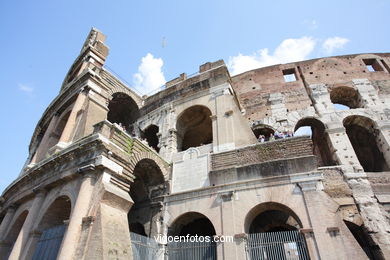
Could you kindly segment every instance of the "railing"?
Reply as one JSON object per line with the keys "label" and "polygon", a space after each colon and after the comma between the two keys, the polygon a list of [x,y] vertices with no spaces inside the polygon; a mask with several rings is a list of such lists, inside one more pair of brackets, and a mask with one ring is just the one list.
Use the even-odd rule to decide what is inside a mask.
{"label": "railing", "polygon": [[217,246],[215,242],[172,242],[167,244],[167,251],[168,259],[171,260],[216,260],[217,258]]}
{"label": "railing", "polygon": [[41,235],[32,258],[34,260],[47,260],[56,259],[60,247],[67,227],[67,225],[59,225],[61,226],[57,226],[44,230]]}
{"label": "railing", "polygon": [[159,244],[157,241],[151,238],[144,236],[131,232],[130,232],[132,247],[133,260],[159,260],[157,259],[163,260],[164,258],[164,246]]}
{"label": "railing", "polygon": [[305,240],[303,236],[297,229],[293,231],[270,232],[262,233],[257,233],[249,234],[248,237],[246,249],[247,253],[247,259],[254,260],[308,260],[310,259],[306,245]]}

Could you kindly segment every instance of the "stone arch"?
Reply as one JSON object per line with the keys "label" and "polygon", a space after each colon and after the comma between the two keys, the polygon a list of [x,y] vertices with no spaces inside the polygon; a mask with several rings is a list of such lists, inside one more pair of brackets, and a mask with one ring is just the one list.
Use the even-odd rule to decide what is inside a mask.
{"label": "stone arch", "polygon": [[207,236],[212,236],[216,235],[216,230],[213,224],[209,218],[205,215],[201,213],[193,211],[189,211],[175,218],[171,223],[168,229],[168,235],[184,236],[188,234],[192,235]]}
{"label": "stone arch", "polygon": [[140,97],[135,93],[131,90],[127,88],[121,87],[116,87],[109,89],[107,92],[108,97],[106,103],[107,101],[107,105],[111,100],[115,93],[122,93],[127,95],[134,100],[138,107],[141,108],[142,106],[143,99]]}
{"label": "stone arch", "polygon": [[108,105],[107,120],[112,123],[116,123],[122,125],[130,134],[133,130],[131,125],[139,118],[140,114],[139,107],[135,100],[131,96],[126,93],[122,92],[115,92],[108,101]]}
{"label": "stone arch", "polygon": [[246,215],[244,225],[244,229],[246,233],[251,233],[266,232],[288,230],[295,230],[303,227],[300,219],[294,211],[286,205],[275,202],[266,202],[257,205],[250,210]]}
{"label": "stone arch", "polygon": [[361,97],[357,89],[347,86],[338,86],[330,89],[329,93],[331,102],[334,104],[340,104],[346,106],[351,109],[362,107],[361,104]]}
{"label": "stone arch", "polygon": [[[177,136],[177,145],[178,151],[183,151],[191,147],[195,147],[214,142],[213,141],[213,135],[211,115],[212,115],[211,110],[207,106],[201,105],[194,105],[187,108],[181,112],[177,118],[176,124]],[[201,135],[198,133],[202,133]]]}
{"label": "stone arch", "polygon": [[142,152],[134,153],[132,157],[131,156],[131,161],[129,165],[129,168],[130,172],[133,172],[135,167],[138,162],[144,159],[149,159],[155,162],[160,169],[164,177],[164,180],[167,181],[169,180],[169,165],[164,161],[157,155],[154,153],[150,151],[144,151]]}
{"label": "stone arch", "polygon": [[134,180],[130,185],[130,195],[134,203],[128,213],[128,217],[129,229],[133,232],[140,232],[142,229],[144,235],[152,236],[157,234],[157,224],[163,198],[162,196],[167,192],[167,186],[163,174],[156,162],[150,159],[143,159],[138,161],[133,170]]}
{"label": "stone arch", "polygon": [[351,115],[344,118],[343,122],[346,132],[358,159],[363,168],[367,172],[377,172],[386,171],[390,170],[388,162],[384,156],[383,149],[389,148],[380,145],[380,137],[378,128],[376,123],[372,119],[365,116],[359,115]]}
{"label": "stone arch", "polygon": [[42,254],[45,252],[47,247],[51,248],[50,255],[51,258],[56,258],[57,255],[67,228],[67,223],[70,219],[72,208],[71,201],[69,197],[63,195],[55,197],[51,202],[47,208],[43,211],[44,213],[39,220],[38,224],[35,231],[41,234],[38,241],[34,241],[36,244],[30,246],[34,249],[33,259],[40,259]]}
{"label": "stone arch", "polygon": [[67,109],[69,110],[64,111],[58,119],[54,128],[52,132],[50,133],[49,133],[51,137],[50,138],[49,143],[47,147],[50,148],[58,143],[64,130],[67,123],[70,115],[71,113],[71,109]]}
{"label": "stone arch", "polygon": [[300,127],[307,126],[311,128],[311,134],[313,145],[313,152],[317,157],[319,166],[326,166],[335,165],[336,161],[333,156],[331,152],[331,145],[329,137],[326,133],[326,126],[318,119],[314,117],[306,117],[299,120],[295,125],[294,132],[296,132]]}
{"label": "stone arch", "polygon": [[10,226],[6,236],[6,241],[9,246],[8,247],[8,252],[3,252],[6,254],[4,255],[9,255],[11,253],[13,246],[17,239],[22,229],[24,223],[28,215],[29,211],[26,209],[19,213],[13,222]]}

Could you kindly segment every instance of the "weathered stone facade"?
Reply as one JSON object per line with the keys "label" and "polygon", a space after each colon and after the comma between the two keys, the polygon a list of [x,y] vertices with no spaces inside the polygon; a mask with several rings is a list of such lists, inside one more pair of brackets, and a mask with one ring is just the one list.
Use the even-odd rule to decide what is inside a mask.
{"label": "weathered stone facade", "polygon": [[[247,233],[292,230],[299,230],[304,236],[311,259],[390,259],[390,54],[365,54],[325,58],[261,68],[232,77],[222,60],[201,65],[198,73],[188,78],[185,73],[167,83],[165,89],[151,96],[139,96],[104,67],[108,51],[103,33],[92,29],[80,53],[66,76],[59,93],[44,113],[35,130],[29,148],[29,155],[20,176],[3,192],[0,203],[0,256],[5,259],[32,259],[42,242],[42,236],[55,228],[63,227],[64,231],[52,256],[58,259],[133,259],[130,231],[147,236],[194,234],[235,236],[235,243],[217,243],[217,259],[246,259],[245,237]],[[268,137],[277,132],[292,132],[303,126],[310,126],[313,135],[258,142],[259,134]],[[342,104],[350,109],[340,110],[333,104]]]}

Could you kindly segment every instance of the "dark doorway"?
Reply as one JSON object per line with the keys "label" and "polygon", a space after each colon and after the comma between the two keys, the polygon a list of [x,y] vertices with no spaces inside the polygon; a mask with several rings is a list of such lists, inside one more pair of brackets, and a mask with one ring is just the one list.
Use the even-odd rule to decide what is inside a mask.
{"label": "dark doorway", "polygon": [[189,108],[184,111],[178,118],[176,127],[177,131],[177,147],[178,151],[184,151],[191,147],[195,147],[203,145],[212,143],[213,139],[212,129],[211,112],[208,108],[204,106],[197,105]]}
{"label": "dark doorway", "polygon": [[381,151],[378,147],[378,132],[375,128],[375,123],[370,119],[366,117],[360,116],[350,116],[345,118],[343,122],[347,134],[360,163],[366,172],[376,172],[389,171],[389,168]]}
{"label": "dark doorway", "polygon": [[124,93],[114,93],[108,105],[109,112],[108,110],[107,120],[112,123],[116,123],[122,126],[127,132],[132,133],[133,129],[132,128],[132,124],[138,119],[139,115],[139,110],[137,105],[135,101],[131,97]]}
{"label": "dark doorway", "polygon": [[159,139],[157,133],[158,135],[159,130],[158,126],[154,125],[150,125],[144,130],[141,137],[146,139],[147,142],[149,146],[153,148],[156,152],[159,152],[160,149],[158,145],[159,145]]}

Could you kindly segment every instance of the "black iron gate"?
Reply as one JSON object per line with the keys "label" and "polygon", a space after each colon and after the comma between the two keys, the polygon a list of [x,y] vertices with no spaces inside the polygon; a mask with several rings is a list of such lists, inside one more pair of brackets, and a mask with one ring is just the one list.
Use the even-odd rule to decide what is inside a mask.
{"label": "black iron gate", "polygon": [[191,260],[217,260],[217,246],[215,242],[171,242],[167,244],[167,254],[169,260],[184,260],[182,259]]}
{"label": "black iron gate", "polygon": [[257,233],[249,234],[246,247],[248,259],[253,260],[308,260],[310,259],[304,237],[298,230],[294,231],[271,232],[261,233]]}
{"label": "black iron gate", "polygon": [[55,260],[57,257],[58,252],[62,242],[67,226],[68,225],[59,225],[61,226],[57,226],[44,230],[42,233],[38,242],[32,259],[35,260]]}

